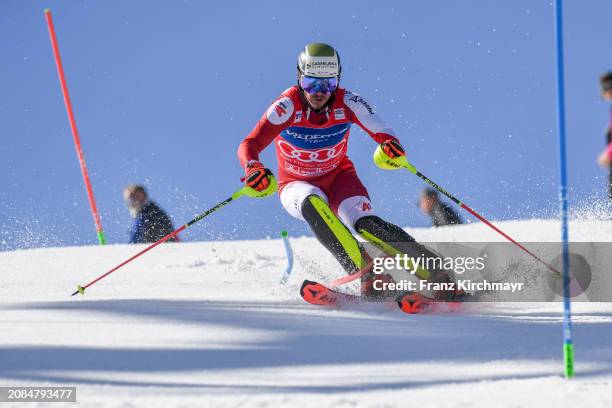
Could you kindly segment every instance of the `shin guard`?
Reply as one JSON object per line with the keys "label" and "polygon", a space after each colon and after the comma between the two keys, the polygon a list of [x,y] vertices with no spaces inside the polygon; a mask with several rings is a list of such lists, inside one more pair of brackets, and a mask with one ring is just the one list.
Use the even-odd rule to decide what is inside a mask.
{"label": "shin guard", "polygon": [[[359,219],[355,224],[355,230],[364,238],[376,246],[388,255],[392,256],[405,254],[412,258],[425,257],[429,257],[438,258],[439,256],[424,246],[416,242],[414,238],[402,229],[395,225],[383,220],[377,216],[366,216]],[[435,270],[430,271],[421,267],[417,269],[416,274],[420,279],[429,280],[434,280],[442,279],[442,274],[447,277],[447,272]]]}
{"label": "shin guard", "polygon": [[363,248],[355,238],[350,231],[338,218],[333,212],[325,201],[319,195],[309,195],[302,204],[301,209],[301,213],[303,217],[308,223],[316,237],[334,256],[346,271],[350,274],[354,273],[365,267],[369,262],[369,257]]}

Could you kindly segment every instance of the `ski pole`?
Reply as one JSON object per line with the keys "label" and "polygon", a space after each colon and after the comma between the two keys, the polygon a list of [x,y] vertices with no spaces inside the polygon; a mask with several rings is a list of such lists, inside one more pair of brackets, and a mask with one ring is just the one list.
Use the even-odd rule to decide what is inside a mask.
{"label": "ski pole", "polygon": [[71,101],[69,96],[68,89],[62,64],[58,44],[50,10],[45,8],[45,17],[47,24],[57,69],[58,75],[67,113],[75,147],[82,174],[83,179],[86,189],[88,199],[96,230],[98,239],[100,246],[106,243],[104,234],[93,192],[87,169],[74,114]]}
{"label": "ski pole", "polygon": [[[470,213],[498,233],[517,246],[549,269],[558,276],[561,276],[561,273],[528,249],[493,224],[481,215],[430,179],[416,169],[416,167],[409,163],[405,156],[401,156],[395,160],[391,159],[385,161],[386,164],[392,167],[401,167],[405,168],[447,197],[462,208]],[[384,153],[379,145],[374,155],[377,156],[384,155]]]}
{"label": "ski pole", "polygon": [[360,278],[364,275],[368,273],[372,270],[371,268],[373,264],[373,260],[370,260],[367,265],[362,268],[356,272],[336,279],[328,284],[332,288],[351,282]]}
{"label": "ski pole", "polygon": [[192,225],[238,198],[244,195],[252,196],[251,192],[246,190],[251,190],[250,187],[245,186],[236,192],[230,197],[197,216],[187,223],[149,246],[113,268],[107,272],[85,285],[82,286],[78,285],[76,291],[70,296],[75,296],[77,293],[84,294],[86,289],[122,267],[133,260],[139,257],[153,248],[175,236]]}

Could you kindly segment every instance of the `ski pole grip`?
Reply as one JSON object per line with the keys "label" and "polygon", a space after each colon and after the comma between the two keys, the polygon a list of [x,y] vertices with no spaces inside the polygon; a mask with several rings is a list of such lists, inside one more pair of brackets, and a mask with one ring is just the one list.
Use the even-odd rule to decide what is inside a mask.
{"label": "ski pole grip", "polygon": [[262,198],[270,196],[277,192],[278,188],[278,184],[274,175],[270,174],[267,176],[269,180],[269,184],[266,189],[262,191],[258,191],[253,188],[246,185],[242,188],[232,195],[232,199],[235,199],[245,195],[252,198]]}

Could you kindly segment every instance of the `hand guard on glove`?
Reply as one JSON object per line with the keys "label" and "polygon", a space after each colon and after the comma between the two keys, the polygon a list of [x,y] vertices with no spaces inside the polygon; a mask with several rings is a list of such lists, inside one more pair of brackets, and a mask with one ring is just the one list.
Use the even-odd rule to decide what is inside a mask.
{"label": "hand guard on glove", "polygon": [[252,160],[247,162],[245,166],[245,176],[240,181],[244,181],[247,186],[257,191],[261,192],[267,189],[270,185],[270,176],[273,173],[267,168],[259,161]]}
{"label": "hand guard on glove", "polygon": [[379,168],[387,170],[396,170],[404,167],[410,169],[410,165],[407,161],[405,151],[399,142],[394,139],[389,139],[378,146],[374,153],[373,158],[374,162]]}
{"label": "hand guard on glove", "polygon": [[391,139],[384,142],[380,145],[384,153],[391,159],[395,159],[401,156],[405,156],[405,152],[403,148],[397,140]]}

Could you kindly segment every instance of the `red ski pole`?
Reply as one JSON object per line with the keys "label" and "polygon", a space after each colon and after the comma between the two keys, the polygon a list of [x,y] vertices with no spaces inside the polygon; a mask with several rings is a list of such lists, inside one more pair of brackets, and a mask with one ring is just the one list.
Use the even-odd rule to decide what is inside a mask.
{"label": "red ski pole", "polygon": [[84,294],[86,289],[122,267],[162,243],[165,242],[208,215],[221,208],[242,195],[242,190],[239,190],[227,199],[218,204],[214,207],[206,211],[159,240],[149,246],[111,269],[107,272],[85,285],[81,286],[77,286],[77,290],[70,296],[74,296],[79,293]]}
{"label": "red ski pole", "polygon": [[558,276],[562,276],[560,272],[517,241],[504,232],[474,210],[459,200],[453,195],[448,192],[430,179],[418,171],[415,166],[408,162],[405,156],[401,156],[395,159],[389,159],[379,146],[374,153],[374,158],[375,162],[384,164],[386,168],[405,168],[444,195],[477,218],[498,233],[528,254]]}
{"label": "red ski pole", "polygon": [[78,285],[76,291],[71,294],[72,297],[79,293],[84,294],[86,289],[122,267],[137,258],[164,242],[175,236],[187,228],[238,198],[244,195],[254,198],[261,198],[266,197],[277,191],[277,183],[275,178],[270,173],[269,178],[269,187],[265,190],[260,192],[255,190],[250,187],[246,186],[237,191],[230,197],[194,218],[171,233],[162,238],[111,269],[107,272],[85,285]]}
{"label": "red ski pole", "polygon": [[87,169],[75,120],[61,59],[57,40],[50,10],[45,8],[45,17],[49,32],[52,47],[57,68],[58,76],[73,137],[74,143],[84,182],[97,234],[97,237],[100,245],[104,245],[106,241],[104,235],[92,188]]}

